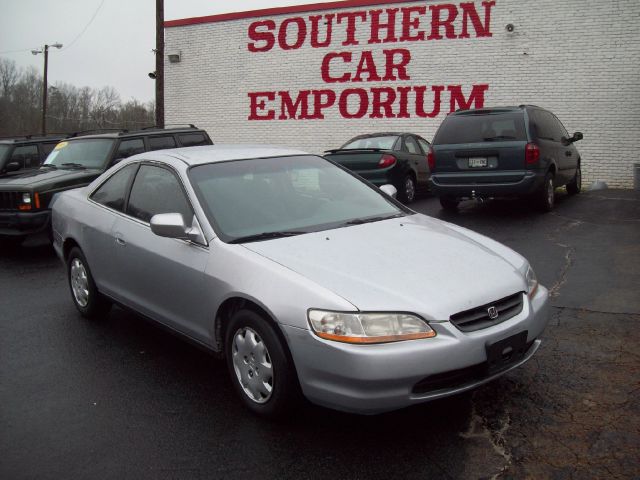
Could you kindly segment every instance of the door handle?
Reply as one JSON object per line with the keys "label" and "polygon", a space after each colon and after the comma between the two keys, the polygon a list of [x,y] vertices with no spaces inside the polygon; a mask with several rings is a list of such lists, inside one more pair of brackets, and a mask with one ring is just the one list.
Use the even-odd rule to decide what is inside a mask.
{"label": "door handle", "polygon": [[126,245],[126,241],[119,235],[116,235],[116,243],[119,245],[124,246]]}
{"label": "door handle", "polygon": [[569,157],[570,156],[572,156],[572,152],[570,151],[565,151],[565,155]]}

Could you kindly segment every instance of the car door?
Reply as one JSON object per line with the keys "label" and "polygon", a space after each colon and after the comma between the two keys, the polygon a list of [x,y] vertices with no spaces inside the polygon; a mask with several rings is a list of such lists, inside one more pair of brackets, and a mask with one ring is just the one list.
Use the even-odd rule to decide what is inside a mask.
{"label": "car door", "polygon": [[431,174],[428,163],[428,156],[430,148],[430,146],[429,142],[424,139],[420,137],[416,137],[418,143],[421,148],[424,158],[427,181]]}
{"label": "car door", "polygon": [[555,118],[551,113],[543,110],[534,110],[534,126],[540,151],[541,165],[546,166],[553,164],[557,167],[555,185],[562,185],[565,174],[564,149],[561,141],[561,137],[560,133],[556,127]]}
{"label": "car door", "polygon": [[577,166],[578,158],[578,153],[576,148],[572,143],[565,141],[570,137],[567,131],[559,120],[555,115],[551,114],[555,131],[556,131],[555,135],[559,137],[561,146],[559,154],[559,160],[561,167],[563,184],[570,182],[574,177]]}
{"label": "car door", "polygon": [[202,298],[206,294],[203,283],[203,273],[208,257],[208,247],[189,241],[157,236],[151,230],[149,222],[153,215],[161,213],[181,213],[189,226],[194,218],[193,209],[176,172],[167,165],[156,163],[142,163],[132,184],[126,208],[126,216],[119,217],[114,224],[113,232],[119,276],[118,296],[123,303],[148,316],[193,337],[204,341],[209,334],[203,326],[207,324],[205,317],[213,312],[204,312]]}
{"label": "car door", "polygon": [[416,175],[417,184],[424,187],[427,183],[428,177],[428,168],[426,156],[422,151],[416,139],[413,135],[404,135],[404,142],[406,154],[412,169]]}

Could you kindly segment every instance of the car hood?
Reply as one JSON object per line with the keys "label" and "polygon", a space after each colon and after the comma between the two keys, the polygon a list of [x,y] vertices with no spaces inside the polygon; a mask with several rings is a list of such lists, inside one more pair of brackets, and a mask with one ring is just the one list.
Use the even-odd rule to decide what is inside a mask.
{"label": "car hood", "polygon": [[[526,262],[521,256],[499,243],[472,232],[468,236],[463,229],[419,214],[406,217],[268,241],[246,243],[244,247],[290,269],[339,295],[363,311],[409,311],[417,313],[430,320],[447,320],[452,314],[494,301],[526,289],[526,283],[520,270]],[[323,305],[308,305],[319,309]]]}
{"label": "car hood", "polygon": [[0,190],[8,190],[18,188],[40,188],[44,186],[45,188],[54,187],[62,187],[70,185],[76,185],[80,186],[87,184],[99,175],[103,171],[94,169],[59,169],[41,168],[39,169],[26,171],[17,175],[8,175],[0,177]]}

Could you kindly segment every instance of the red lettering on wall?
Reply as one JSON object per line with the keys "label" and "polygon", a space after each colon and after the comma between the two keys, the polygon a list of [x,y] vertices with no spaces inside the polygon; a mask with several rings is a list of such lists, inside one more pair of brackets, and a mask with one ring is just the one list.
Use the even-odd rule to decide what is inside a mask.
{"label": "red lettering on wall", "polygon": [[425,93],[427,87],[423,86],[415,87],[413,88],[416,93],[416,116],[423,118],[434,118],[440,113],[441,105],[441,93],[444,89],[444,86],[432,86],[433,94],[434,92],[433,109],[429,112],[425,112]]}
{"label": "red lettering on wall", "polygon": [[463,13],[462,22],[462,31],[458,38],[468,38],[471,36],[468,32],[468,21],[470,18],[477,37],[491,37],[490,25],[491,7],[495,5],[495,1],[483,1],[482,4],[484,7],[484,23],[483,25],[473,2],[463,3],[459,3]]}
{"label": "red lettering on wall", "polygon": [[[389,8],[385,10],[387,17],[386,22],[381,22],[380,17],[383,11],[379,9],[369,11],[371,24],[370,38],[368,44],[396,42],[398,41],[395,35],[396,12],[398,11],[398,8]],[[386,33],[384,40],[380,40],[380,31],[385,29]]]}
{"label": "red lettering on wall", "polygon": [[[314,97],[314,110],[313,115],[308,118],[317,119],[325,119],[324,115],[322,112],[324,109],[329,108],[335,104],[336,96],[335,92],[331,90],[313,90],[312,93]],[[326,99],[323,101],[323,97]]]}
{"label": "red lettering on wall", "polygon": [[418,30],[420,26],[420,20],[419,16],[412,18],[412,14],[416,13],[419,15],[426,15],[426,6],[412,6],[410,7],[401,8],[402,14],[402,35],[399,40],[400,42],[413,41],[423,41],[425,37],[424,31],[419,31],[414,34],[412,30]]}
{"label": "red lettering on wall", "polygon": [[[276,96],[275,92],[250,92],[248,95],[250,99],[250,113],[247,120],[271,120],[275,119],[275,110],[266,110],[266,103],[265,100],[259,100],[259,98],[263,98],[269,101],[275,100]],[[260,116],[259,111],[266,111],[266,114]]]}
{"label": "red lettering on wall", "polygon": [[345,82],[349,81],[351,77],[351,73],[345,72],[341,77],[332,77],[330,74],[330,62],[335,58],[341,58],[343,61],[343,63],[351,63],[352,54],[349,52],[331,52],[326,55],[323,59],[321,67],[321,75],[324,82],[328,83]]}
{"label": "red lettering on wall", "polygon": [[[299,49],[303,44],[306,37],[306,22],[300,17],[295,17],[284,20],[280,26],[278,34],[278,42],[281,49],[286,50]],[[297,25],[295,42],[292,44],[287,44],[288,28],[292,23]]]}
{"label": "red lettering on wall", "polygon": [[[305,119],[309,118],[308,111],[308,97],[311,92],[310,90],[303,90],[298,92],[295,102],[292,99],[288,91],[279,91],[278,94],[281,99],[281,112],[278,119],[282,120],[291,119]],[[301,113],[297,113],[299,109]]]}
{"label": "red lettering on wall", "polygon": [[[370,88],[373,95],[372,106],[372,111],[369,117],[372,118],[394,118],[395,116],[392,110],[392,105],[396,98],[395,89],[388,87],[382,87],[378,88]],[[386,97],[383,100],[383,95]]]}
{"label": "red lettering on wall", "polygon": [[[455,40],[456,36],[453,23],[459,13],[455,5],[451,4],[443,4],[441,5],[433,5],[428,8],[432,11],[431,29],[431,33],[427,39],[430,40],[439,40],[443,38],[440,32],[440,28],[444,26],[446,38]],[[443,20],[439,17],[442,11],[446,11],[447,17]]]}
{"label": "red lettering on wall", "polygon": [[354,76],[352,81],[357,82],[363,81],[362,76],[363,73],[368,75],[367,81],[380,81],[381,77],[378,75],[371,51],[363,51],[361,55],[360,61],[357,67],[355,76]]}
{"label": "red lettering on wall", "polygon": [[[406,68],[411,59],[411,54],[409,50],[405,49],[392,49],[390,50],[382,50],[386,58],[386,72],[383,80],[387,81],[399,79],[402,80],[410,80],[410,77],[407,73],[407,69]],[[400,57],[397,63],[393,60],[397,53]],[[397,78],[394,74],[394,70],[397,70]]]}
{"label": "red lettering on wall", "polygon": [[450,111],[452,112],[456,110],[456,103],[460,109],[465,110],[472,108],[482,108],[484,104],[484,94],[489,87],[488,84],[479,84],[477,85],[473,85],[471,93],[468,99],[465,99],[460,85],[451,85],[446,88],[450,93],[451,97],[450,102]]}
{"label": "red lettering on wall", "polygon": [[337,15],[337,23],[341,24],[343,19],[347,19],[346,35],[346,39],[342,43],[343,46],[353,45],[357,45],[360,43],[355,39],[356,27],[356,19],[360,19],[363,23],[366,20],[367,14],[365,11],[359,11],[355,12],[342,12]]}
{"label": "red lettering on wall", "polygon": [[[341,94],[339,100],[339,112],[342,117],[347,119],[360,118],[364,117],[369,107],[369,101],[367,91],[359,88],[353,89],[345,89]],[[356,94],[358,103],[358,110],[353,114],[348,111],[348,106],[349,96],[351,96]]]}
{"label": "red lettering on wall", "polygon": [[[336,14],[329,14],[322,16],[310,16],[309,19],[311,22],[311,34],[310,39],[312,48],[317,48],[326,47],[331,44],[332,36],[332,30],[333,20]],[[322,43],[319,39],[319,24],[322,19],[325,19],[326,29],[324,40]]]}
{"label": "red lettering on wall", "polygon": [[[250,24],[248,32],[249,38],[254,41],[248,44],[248,50],[252,52],[262,52],[271,50],[275,43],[275,39],[274,35],[271,31],[275,30],[275,22],[271,20],[264,21],[258,21]],[[266,42],[261,46],[257,46],[255,42]],[[266,27],[266,31],[259,31],[259,27]]]}
{"label": "red lettering on wall", "polygon": [[410,115],[408,111],[408,95],[411,90],[411,87],[397,87],[397,90],[400,95],[399,100],[399,110],[396,118],[410,118]]}

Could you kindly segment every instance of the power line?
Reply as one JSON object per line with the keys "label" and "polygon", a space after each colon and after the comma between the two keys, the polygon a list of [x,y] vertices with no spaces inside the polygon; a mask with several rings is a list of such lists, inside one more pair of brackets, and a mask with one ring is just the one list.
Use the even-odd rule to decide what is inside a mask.
{"label": "power line", "polygon": [[31,49],[21,49],[19,50],[14,50],[4,51],[0,51],[0,55],[16,53],[19,53],[31,51]]}
{"label": "power line", "polygon": [[78,39],[85,33],[94,20],[101,9],[105,2],[105,0],[102,0],[102,1],[93,14],[89,21],[78,35],[65,47],[61,50],[63,51],[68,49],[75,44]]}

